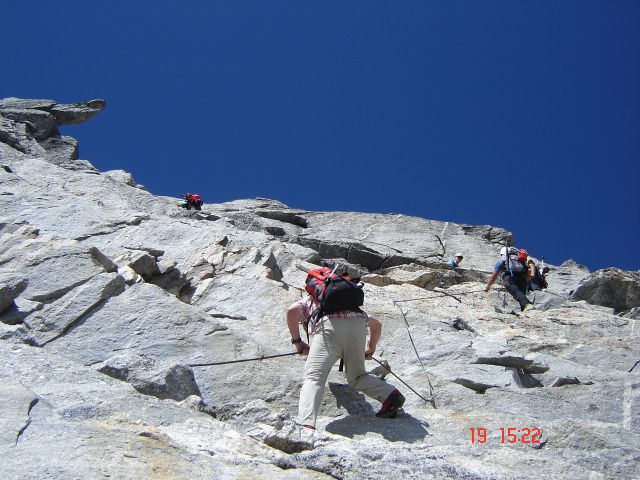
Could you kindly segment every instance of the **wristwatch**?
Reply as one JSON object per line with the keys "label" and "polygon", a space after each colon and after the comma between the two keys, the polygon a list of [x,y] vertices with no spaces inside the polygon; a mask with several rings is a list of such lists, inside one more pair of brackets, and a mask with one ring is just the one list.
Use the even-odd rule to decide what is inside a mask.
{"label": "wristwatch", "polygon": [[292,339],[291,342],[293,344],[301,343],[302,341],[303,340],[299,337],[295,339]]}

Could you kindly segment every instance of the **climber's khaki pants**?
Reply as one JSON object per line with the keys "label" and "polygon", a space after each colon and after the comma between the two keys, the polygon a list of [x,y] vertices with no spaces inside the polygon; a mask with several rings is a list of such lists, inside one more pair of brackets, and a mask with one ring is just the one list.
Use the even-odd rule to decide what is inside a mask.
{"label": "climber's khaki pants", "polygon": [[343,358],[346,377],[349,385],[355,389],[376,400],[383,402],[395,388],[378,377],[367,373],[364,364],[364,355],[366,343],[367,325],[366,315],[359,313],[355,313],[343,318],[325,318],[322,324],[318,326],[311,342],[309,354],[305,366],[305,374],[300,396],[298,420],[300,424],[315,426],[328,375],[339,358]]}

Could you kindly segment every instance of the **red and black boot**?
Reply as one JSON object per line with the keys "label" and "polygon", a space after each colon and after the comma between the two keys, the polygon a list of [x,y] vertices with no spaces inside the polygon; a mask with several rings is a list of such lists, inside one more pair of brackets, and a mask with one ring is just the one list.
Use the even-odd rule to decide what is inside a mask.
{"label": "red and black boot", "polygon": [[397,415],[399,410],[403,405],[405,401],[405,397],[396,389],[394,389],[383,403],[381,409],[376,413],[376,417],[383,418],[395,418]]}

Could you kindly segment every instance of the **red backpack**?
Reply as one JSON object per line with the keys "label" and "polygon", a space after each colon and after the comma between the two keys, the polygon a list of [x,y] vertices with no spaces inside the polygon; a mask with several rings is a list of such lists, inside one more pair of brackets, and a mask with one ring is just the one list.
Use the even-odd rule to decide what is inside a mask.
{"label": "red backpack", "polygon": [[198,194],[192,194],[188,193],[184,196],[186,200],[189,205],[194,207],[199,210],[203,203],[203,202],[200,195]]}
{"label": "red backpack", "polygon": [[305,289],[320,306],[313,315],[312,322],[316,321],[326,314],[342,311],[358,311],[364,302],[364,297],[363,284],[353,279],[346,275],[340,275],[326,267],[322,267],[317,269],[307,270],[307,278],[305,282]]}

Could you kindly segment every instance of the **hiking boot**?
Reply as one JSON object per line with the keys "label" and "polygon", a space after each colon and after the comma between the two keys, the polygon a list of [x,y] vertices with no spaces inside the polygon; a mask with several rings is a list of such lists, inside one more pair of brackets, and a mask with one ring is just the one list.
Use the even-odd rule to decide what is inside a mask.
{"label": "hiking boot", "polygon": [[522,311],[523,311],[523,313],[533,309],[535,308],[533,304],[530,303],[526,305]]}
{"label": "hiking boot", "polygon": [[405,401],[405,397],[395,388],[383,403],[381,409],[376,413],[376,417],[383,418],[395,418],[397,415],[399,410],[403,405]]}

